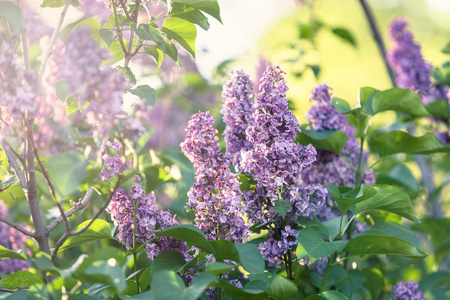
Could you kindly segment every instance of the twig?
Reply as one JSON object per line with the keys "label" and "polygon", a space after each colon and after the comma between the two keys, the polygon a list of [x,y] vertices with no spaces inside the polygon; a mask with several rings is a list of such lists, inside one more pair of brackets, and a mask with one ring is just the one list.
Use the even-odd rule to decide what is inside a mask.
{"label": "twig", "polygon": [[88,224],[83,227],[82,229],[75,231],[68,231],[64,233],[61,237],[56,243],[51,256],[52,260],[53,261],[54,261],[58,252],[58,251],[67,239],[68,237],[77,235],[81,234],[87,230],[106,208],[111,200],[113,196],[115,191],[119,185],[120,181],[121,181],[121,177],[119,177],[119,178],[113,189],[113,190],[108,199],[99,209],[91,219]]}
{"label": "twig", "polygon": [[36,148],[33,137],[31,136],[28,138],[30,139],[33,152],[40,167],[43,175],[46,180],[49,187],[54,200],[64,221],[66,228],[67,231],[71,231],[71,228],[64,211],[61,205],[57,199],[56,196],[55,190],[53,184],[50,179],[49,175],[42,163],[38,154],[37,148]]}
{"label": "twig", "polygon": [[42,64],[41,65],[39,71],[39,78],[43,78],[42,77],[45,71],[47,63],[53,49],[53,47],[55,43],[60,31],[66,14],[70,4],[66,4],[63,8],[62,12],[61,13],[60,18],[56,27],[54,30],[47,49],[46,50],[43,56]]}
{"label": "twig", "polygon": [[381,56],[390,78],[391,82],[394,87],[396,87],[395,76],[395,75],[392,69],[388,63],[386,59],[386,48],[382,38],[381,37],[372,11],[368,5],[367,6],[366,0],[359,0],[360,3],[364,11],[365,15],[370,27],[372,34],[377,46]]}
{"label": "twig", "polygon": [[13,169],[16,176],[18,178],[22,188],[25,190],[29,189],[28,188],[28,184],[24,174],[21,169],[15,158],[10,144],[3,140],[2,143],[3,144],[3,148],[8,159],[9,163]]}
{"label": "twig", "polygon": [[[71,216],[76,212],[85,208],[90,201],[92,197],[94,190],[91,186],[87,192],[85,196],[81,202],[79,202],[77,206],[71,209],[64,213],[65,218],[69,218]],[[63,215],[60,215],[60,216],[47,226],[46,229],[47,233],[48,233],[55,229],[64,219]]]}
{"label": "twig", "polygon": [[25,235],[29,236],[33,238],[35,238],[35,234],[25,229],[18,224],[8,220],[9,219],[4,218],[0,216],[0,222],[2,222],[19,231]]}
{"label": "twig", "polygon": [[26,24],[24,14],[23,0],[18,0],[18,5],[23,17],[22,18],[22,43],[23,55],[25,66],[27,70],[31,68],[29,56],[28,41],[27,35]]}

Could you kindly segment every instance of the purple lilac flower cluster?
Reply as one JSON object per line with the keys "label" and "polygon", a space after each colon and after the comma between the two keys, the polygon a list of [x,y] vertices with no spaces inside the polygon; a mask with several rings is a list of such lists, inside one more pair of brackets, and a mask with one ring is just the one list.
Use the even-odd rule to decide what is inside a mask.
{"label": "purple lilac flower cluster", "polygon": [[[360,146],[356,138],[356,134],[355,130],[348,122],[345,115],[341,114],[335,110],[331,103],[331,88],[325,84],[319,84],[314,87],[310,96],[310,101],[316,101],[311,107],[306,116],[310,124],[311,129],[318,131],[329,130],[339,130],[345,133],[349,137],[341,152],[341,155],[329,151],[321,150],[317,150],[317,159],[310,171],[306,173],[302,173],[302,179],[305,183],[312,184],[319,184],[317,183],[340,185],[351,187],[356,186],[356,175],[354,169],[358,164],[360,150]],[[323,221],[329,220],[339,215],[338,211],[328,200],[327,203],[317,214],[318,218]],[[371,170],[367,170],[363,176],[363,182],[370,185],[375,183],[375,173]],[[363,160],[365,161],[368,153],[364,153]]]}
{"label": "purple lilac flower cluster", "polygon": [[59,73],[59,78],[66,78],[69,86],[70,93],[77,101],[82,113],[85,114],[86,122],[93,127],[96,134],[100,136],[106,135],[114,123],[116,116],[125,113],[122,111],[123,95],[128,85],[120,72],[104,62],[112,57],[110,53],[106,50],[101,48],[96,40],[89,38],[92,30],[86,27],[81,26],[72,31],[66,43],[65,56],[65,62]]}
{"label": "purple lilac flower cluster", "polygon": [[410,89],[418,93],[421,97],[424,104],[428,104],[438,99],[446,99],[448,88],[443,85],[433,86],[430,77],[430,72],[433,68],[432,65],[424,60],[421,53],[421,48],[419,44],[415,43],[413,33],[407,29],[408,25],[407,21],[403,18],[396,18],[391,24],[389,28],[389,36],[393,43],[393,48],[388,51],[387,58],[390,65],[397,74],[396,82],[399,87]]}
{"label": "purple lilac flower cluster", "polygon": [[[12,228],[8,225],[0,221],[0,245],[8,249],[15,250],[23,250],[27,239],[25,235],[18,231]],[[27,261],[16,259],[0,259],[0,271],[3,275],[7,275],[21,270],[26,270],[29,266],[29,262]],[[8,208],[4,202],[0,199],[0,216],[7,219],[9,218]]]}
{"label": "purple lilac flower cluster", "polygon": [[122,158],[119,154],[123,149],[121,145],[116,141],[113,142],[107,141],[106,146],[112,149],[116,153],[112,156],[106,151],[106,147],[101,148],[101,156],[103,160],[104,164],[103,170],[99,174],[103,181],[114,176],[122,173],[128,169],[132,163],[131,159],[127,160]]}
{"label": "purple lilac flower cluster", "polygon": [[26,70],[21,58],[15,51],[15,50],[0,34],[0,53],[2,53],[0,60],[0,90],[1,94],[0,101],[0,131],[2,136],[9,135],[15,126],[22,124],[26,117],[28,118],[32,117],[34,112],[37,108],[37,103],[35,99],[41,88],[37,74],[33,69]]}
{"label": "purple lilac flower cluster", "polygon": [[[298,231],[275,212],[274,207],[277,200],[285,199],[290,201],[290,207],[285,219],[289,220],[297,216],[303,216],[317,211],[323,204],[327,191],[320,185],[311,185],[305,186],[300,184],[300,174],[304,169],[309,169],[315,159],[316,151],[312,145],[302,146],[294,142],[300,130],[298,121],[288,108],[288,102],[286,98],[287,87],[284,78],[284,72],[278,67],[268,66],[260,81],[259,92],[251,109],[242,110],[241,107],[247,107],[253,95],[250,91],[250,81],[247,77],[239,82],[237,76],[244,76],[243,72],[232,74],[232,78],[226,86],[224,93],[226,97],[225,106],[239,109],[231,112],[239,116],[240,123],[248,123],[237,128],[236,123],[228,115],[223,118],[227,126],[224,132],[239,132],[240,142],[233,144],[234,162],[240,161],[239,171],[251,176],[256,180],[257,184],[249,190],[244,192],[243,199],[245,200],[248,217],[253,224],[268,223],[269,227],[268,240],[260,245],[261,252],[270,265],[280,266],[283,256],[290,250],[294,250],[297,240]],[[242,81],[249,87],[244,89],[239,85]],[[246,127],[245,132],[241,129]]]}
{"label": "purple lilac flower cluster", "polygon": [[220,112],[223,116],[223,120],[227,125],[223,133],[226,144],[226,157],[230,159],[237,170],[238,170],[241,159],[241,151],[250,150],[251,144],[246,137],[246,130],[249,124],[253,122],[252,118],[254,97],[252,82],[246,74],[241,70],[231,72],[232,75],[227,83],[224,85],[222,95],[223,106]]}
{"label": "purple lilac flower cluster", "polygon": [[423,295],[423,294],[418,288],[419,284],[415,282],[411,279],[408,283],[402,282],[397,283],[393,288],[394,297],[389,300],[426,300],[426,299]]}
{"label": "purple lilac flower cluster", "polygon": [[214,127],[214,118],[207,112],[199,112],[191,117],[185,129],[186,133],[186,140],[180,145],[184,154],[193,164],[195,172],[195,181],[188,194],[190,207],[195,210],[196,217],[195,221],[197,226],[204,232],[208,240],[224,239],[238,243],[243,242],[248,236],[248,226],[244,220],[244,207],[241,201],[241,197],[240,184],[238,180],[238,175],[231,173],[228,167],[229,161],[225,159],[218,142],[217,131]]}
{"label": "purple lilac flower cluster", "polygon": [[[137,175],[135,179],[136,182],[129,193],[122,188],[118,188],[115,192],[107,209],[115,226],[119,229],[116,237],[128,247],[132,247],[136,243],[146,243],[155,237],[155,232],[174,225],[178,225],[174,215],[169,211],[158,210],[154,193],[146,194],[139,182],[142,179]],[[167,237],[161,237],[154,240],[146,245],[146,251],[149,258],[153,260],[159,253],[166,251],[175,251],[179,252],[187,259],[189,250],[186,243]]]}

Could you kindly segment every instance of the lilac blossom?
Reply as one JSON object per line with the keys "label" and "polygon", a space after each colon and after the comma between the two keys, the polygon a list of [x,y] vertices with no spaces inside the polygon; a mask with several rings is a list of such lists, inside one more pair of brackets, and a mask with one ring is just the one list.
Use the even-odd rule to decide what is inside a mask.
{"label": "lilac blossom", "polygon": [[252,122],[254,95],[252,87],[252,83],[248,76],[241,70],[236,71],[231,71],[231,76],[229,80],[223,87],[222,98],[223,105],[221,111],[220,111],[223,116],[223,121],[227,124],[223,133],[225,138],[226,146],[226,157],[231,160],[236,169],[238,170],[241,158],[241,151],[249,150],[251,143],[247,139],[245,131]]}
{"label": "lilac blossom", "polygon": [[105,49],[101,48],[96,40],[89,38],[91,33],[91,29],[81,26],[72,31],[66,43],[65,56],[65,62],[58,74],[60,78],[66,78],[69,86],[70,93],[76,100],[87,123],[93,127],[97,135],[103,136],[107,134],[114,123],[117,115],[124,114],[122,110],[123,95],[128,85],[120,72],[103,62],[112,58],[111,54]]}
{"label": "lilac blossom", "polygon": [[423,59],[420,45],[416,43],[412,32],[407,29],[408,25],[407,21],[403,18],[396,18],[391,24],[389,28],[389,36],[393,44],[393,48],[388,51],[387,58],[390,65],[395,71],[397,75],[396,80],[397,85],[402,88],[406,88],[418,93],[421,97],[423,103],[428,104],[438,99],[446,99],[448,88],[443,85],[433,86],[430,75],[433,66]]}
{"label": "lilac blossom", "polygon": [[0,131],[3,136],[10,134],[13,127],[18,126],[23,123],[26,117],[31,119],[38,106],[35,98],[40,93],[41,87],[36,71],[33,69],[26,70],[21,58],[14,50],[13,46],[11,45],[0,36],[0,51],[2,54],[0,58],[0,91],[1,95],[0,100]]}
{"label": "lilac blossom", "polygon": [[185,129],[186,133],[186,140],[180,145],[184,154],[193,164],[195,172],[195,181],[188,193],[190,208],[195,210],[196,217],[195,221],[197,226],[204,232],[208,240],[225,239],[233,242],[240,243],[247,239],[248,235],[248,226],[244,220],[244,207],[241,201],[241,197],[240,184],[238,180],[238,175],[231,173],[228,167],[229,161],[225,159],[218,142],[217,131],[214,127],[214,119],[209,113],[199,112],[191,117]]}
{"label": "lilac blossom", "polygon": [[[4,247],[15,251],[20,250],[24,250],[27,238],[24,234],[11,227],[5,223],[0,222],[0,245]],[[26,270],[29,266],[29,262],[24,260],[6,258],[4,259],[0,259],[0,271],[3,275],[7,275],[21,270]],[[1,199],[0,202],[0,216],[6,219],[9,219],[8,207],[6,205]]]}
{"label": "lilac blossom", "polygon": [[122,146],[116,141],[113,142],[107,141],[106,146],[112,149],[115,154],[113,155],[108,154],[106,147],[103,147],[101,151],[101,156],[105,165],[99,175],[103,181],[117,175],[122,173],[128,169],[131,165],[132,161],[131,159],[127,160],[122,158],[119,154],[122,150]]}
{"label": "lilac blossom", "polygon": [[[118,233],[116,237],[129,248],[134,247],[136,243],[147,243],[146,250],[148,257],[153,260],[159,253],[166,251],[175,251],[179,252],[187,259],[189,255],[188,253],[189,249],[185,243],[171,238],[163,237],[156,238],[150,242],[149,241],[155,237],[155,233],[173,225],[178,225],[174,215],[169,211],[164,211],[157,208],[155,196],[153,192],[146,195],[144,190],[140,183],[136,182],[129,193],[121,188],[117,188],[106,211],[111,214],[111,218],[114,224],[118,229]],[[134,181],[139,181],[141,177],[136,177]]]}
{"label": "lilac blossom", "polygon": [[393,291],[394,297],[389,299],[391,300],[426,300],[426,299],[423,295],[422,291],[418,290],[419,284],[415,282],[412,280],[406,283],[404,282],[399,282],[393,287]]}

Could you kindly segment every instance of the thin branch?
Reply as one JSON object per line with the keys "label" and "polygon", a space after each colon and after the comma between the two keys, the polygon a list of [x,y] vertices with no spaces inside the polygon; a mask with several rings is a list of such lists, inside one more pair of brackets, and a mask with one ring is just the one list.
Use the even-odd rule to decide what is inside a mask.
{"label": "thin branch", "polygon": [[[27,70],[31,67],[30,63],[29,54],[28,42],[25,17],[23,17],[22,18],[22,43],[23,55],[25,66]],[[24,7],[23,0],[19,0],[18,2],[19,8],[22,14],[22,16],[24,15]]]}
{"label": "thin branch", "polygon": [[9,162],[9,163],[13,169],[16,176],[18,178],[22,188],[25,190],[29,189],[28,188],[28,184],[24,174],[21,169],[15,158],[10,144],[4,140],[2,142],[3,146],[3,150],[4,150]]}
{"label": "thin branch", "polygon": [[35,238],[35,234],[25,229],[18,224],[11,221],[7,219],[0,216],[0,222],[2,222],[19,231],[25,235],[29,236],[33,238]]}
{"label": "thin branch", "polygon": [[55,43],[60,31],[66,14],[70,4],[66,4],[63,8],[57,25],[53,32],[52,36],[49,43],[48,47],[44,53],[42,63],[39,70],[39,78],[43,78],[42,77],[45,71],[47,64]]}
{"label": "thin branch", "polygon": [[372,34],[381,56],[382,56],[383,61],[389,75],[391,82],[394,87],[396,87],[395,77],[395,73],[394,72],[388,63],[386,57],[386,48],[383,40],[381,36],[376,23],[375,18],[371,9],[366,2],[366,0],[359,0],[365,14],[367,20],[369,24]]}
{"label": "thin branch", "polygon": [[118,187],[121,180],[120,176],[114,187],[108,199],[99,209],[94,215],[91,219],[88,224],[83,227],[82,229],[75,231],[65,232],[63,235],[56,243],[51,256],[52,260],[53,261],[54,261],[58,252],[58,251],[67,239],[68,237],[77,235],[81,234],[87,230],[92,224],[108,206],[113,196],[115,191]]}
{"label": "thin branch", "polygon": [[31,142],[32,149],[35,156],[41,169],[43,175],[46,180],[52,194],[54,202],[55,202],[64,221],[66,228],[67,231],[71,231],[71,228],[69,223],[65,215],[65,213],[61,205],[57,199],[55,190],[53,184],[50,179],[49,175],[42,163],[38,154],[37,148],[36,148],[33,137],[31,135],[29,138]]}
{"label": "thin branch", "polygon": [[126,57],[128,53],[126,48],[123,42],[123,37],[122,33],[121,28],[119,28],[118,22],[117,11],[115,1],[112,1],[111,4],[112,4],[114,17],[117,29],[119,42],[121,46],[123,53],[124,53]]}
{"label": "thin branch", "polygon": [[[65,218],[69,218],[71,216],[76,212],[85,208],[90,201],[92,197],[94,190],[91,186],[83,199],[76,207],[72,208],[66,212],[64,214]],[[60,223],[64,220],[62,215],[61,215],[51,223],[45,228],[48,233],[55,229]]]}

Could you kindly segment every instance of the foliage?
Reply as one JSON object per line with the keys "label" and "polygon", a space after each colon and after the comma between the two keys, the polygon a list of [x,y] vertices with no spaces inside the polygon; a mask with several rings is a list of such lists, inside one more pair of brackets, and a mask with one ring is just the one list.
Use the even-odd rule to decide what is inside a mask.
{"label": "foliage", "polygon": [[[378,299],[409,297],[442,299],[448,296],[449,272],[443,267],[449,256],[448,219],[442,218],[439,196],[448,183],[449,123],[448,63],[435,70],[423,58],[404,19],[395,20],[390,30],[394,45],[386,60],[399,75],[392,89],[380,90],[370,87],[359,88],[358,104],[353,108],[346,100],[331,96],[331,88],[323,83],[312,88],[310,100],[315,101],[307,115],[309,123],[300,126],[285,95],[289,87],[279,66],[264,68],[256,86],[244,71],[233,71],[222,92],[222,123],[217,108],[192,115],[185,129],[186,137],[178,149],[152,144],[152,137],[171,134],[169,128],[158,129],[152,122],[151,112],[163,118],[162,102],[172,97],[184,117],[191,115],[203,104],[190,101],[185,91],[207,94],[211,90],[199,75],[187,72],[176,80],[164,82],[164,67],[188,68],[196,56],[197,28],[208,30],[210,17],[222,22],[217,0],[166,0],[157,5],[151,1],[42,1],[41,8],[63,8],[59,25],[43,39],[48,42],[42,50],[33,40],[32,21],[36,17],[27,3],[0,1],[1,30],[0,89],[0,165],[0,298],[11,299]],[[311,41],[323,29],[354,48],[361,45],[349,29],[313,19],[309,24],[300,24],[299,40]],[[407,266],[415,264],[424,272],[420,282],[401,282],[396,265]],[[86,16],[61,29],[67,10],[78,9]],[[142,83],[141,79],[159,69],[162,86],[157,88]],[[417,203],[421,199],[434,209],[421,221],[417,216]],[[390,113],[397,119],[388,120],[380,127],[372,122]],[[305,65],[319,78],[320,65]],[[418,71],[421,81],[407,76]],[[433,176],[444,172],[446,177],[433,180]],[[436,172],[429,166],[437,163]]]}

